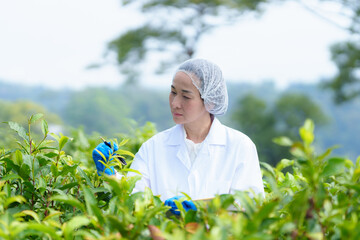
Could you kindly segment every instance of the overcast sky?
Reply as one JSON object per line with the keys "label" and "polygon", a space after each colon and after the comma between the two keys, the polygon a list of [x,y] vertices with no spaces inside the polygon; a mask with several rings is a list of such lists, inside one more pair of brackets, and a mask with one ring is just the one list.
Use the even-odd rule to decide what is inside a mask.
{"label": "overcast sky", "polygon": [[[142,22],[142,15],[122,8],[119,0],[108,0],[104,1],[94,0],[0,0],[0,81],[5,81],[30,85],[42,85],[53,88],[69,87],[78,89],[87,86],[99,86],[103,85],[116,86],[124,80],[115,66],[108,66],[98,69],[87,70],[86,66],[101,61],[106,48],[106,43],[115,38],[121,32]],[[202,39],[196,57],[206,58],[218,64],[222,69],[227,81],[251,82],[256,83],[266,80],[272,80],[279,86],[283,87],[295,82],[316,82],[321,78],[333,75],[336,70],[330,59],[329,45],[349,37],[346,32],[325,21],[306,10],[297,3],[291,2],[281,5],[271,5],[259,19],[249,18],[233,26],[221,27]],[[152,76],[147,72],[141,82],[147,86],[168,87],[169,76]]]}

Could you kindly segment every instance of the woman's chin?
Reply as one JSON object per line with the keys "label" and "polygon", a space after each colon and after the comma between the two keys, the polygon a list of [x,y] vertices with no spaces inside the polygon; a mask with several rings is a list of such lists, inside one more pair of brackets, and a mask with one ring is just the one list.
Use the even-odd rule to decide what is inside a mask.
{"label": "woman's chin", "polygon": [[173,117],[173,120],[175,124],[183,124],[184,121],[183,120],[178,118],[179,117]]}

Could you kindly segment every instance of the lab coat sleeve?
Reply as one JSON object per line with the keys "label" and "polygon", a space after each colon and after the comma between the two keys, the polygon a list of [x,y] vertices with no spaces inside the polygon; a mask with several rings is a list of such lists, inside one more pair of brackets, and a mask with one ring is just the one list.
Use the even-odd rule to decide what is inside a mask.
{"label": "lab coat sleeve", "polygon": [[246,148],[245,154],[240,154],[244,156],[241,156],[242,160],[236,169],[235,176],[232,182],[231,187],[231,193],[234,193],[235,190],[246,191],[254,191],[255,195],[260,194],[264,197],[264,190],[262,178],[259,161],[257,151],[255,145],[251,141]]}
{"label": "lab coat sleeve", "polygon": [[[144,143],[141,148],[139,150],[135,155],[134,161],[132,162],[131,169],[139,171],[141,174],[141,179],[137,181],[135,187],[133,191],[133,193],[137,192],[141,192],[145,190],[145,187],[151,188],[149,174],[149,170],[147,162],[148,158],[147,149]],[[139,174],[133,172],[129,172],[127,176],[134,176]]]}

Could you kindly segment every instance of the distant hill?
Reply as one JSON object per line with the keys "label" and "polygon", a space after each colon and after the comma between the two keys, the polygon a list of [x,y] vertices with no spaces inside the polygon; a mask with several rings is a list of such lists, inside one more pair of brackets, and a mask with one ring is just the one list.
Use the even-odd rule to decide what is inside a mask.
{"label": "distant hill", "polygon": [[[83,108],[84,114],[88,111],[93,111],[97,104],[103,102],[102,108],[110,107],[105,114],[124,115],[120,117],[130,119],[134,119],[139,125],[143,125],[147,120],[155,123],[158,130],[163,130],[173,125],[168,104],[168,90],[160,90],[148,89],[141,87],[124,87],[120,86],[117,88],[89,88],[81,91],[65,90],[54,91],[41,87],[30,87],[0,82],[0,99],[10,101],[15,101],[20,99],[33,101],[42,105],[50,111],[57,114],[62,118],[64,122],[74,127],[76,127],[86,123],[86,119],[81,119],[81,115],[74,119],[77,112]],[[306,94],[314,101],[319,104],[326,114],[330,117],[331,121],[329,125],[318,129],[316,129],[318,146],[324,149],[334,145],[341,146],[333,152],[337,154],[347,156],[353,160],[360,155],[360,98],[356,99],[348,103],[337,105],[332,101],[332,93],[318,88],[316,85],[295,84],[282,91],[277,89],[273,83],[269,82],[257,85],[234,83],[228,83],[229,103],[228,113],[224,117],[219,117],[222,122],[232,127],[232,123],[230,119],[231,114],[234,109],[239,98],[250,92],[263,99],[269,104],[273,104],[276,99],[284,92],[293,92]],[[110,132],[124,130],[120,128],[114,128],[121,124],[114,123],[106,126]],[[100,130],[95,124],[93,128],[84,128],[89,132]],[[88,114],[87,118],[95,117],[94,114]],[[89,107],[85,108],[86,103]]]}

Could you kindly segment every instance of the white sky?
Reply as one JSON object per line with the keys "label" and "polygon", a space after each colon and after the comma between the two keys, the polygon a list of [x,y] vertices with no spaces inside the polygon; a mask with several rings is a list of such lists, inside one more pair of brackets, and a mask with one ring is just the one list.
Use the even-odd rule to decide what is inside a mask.
{"label": "white sky", "polygon": [[[115,66],[108,66],[98,69],[87,70],[86,66],[101,61],[106,48],[106,43],[113,39],[126,29],[141,22],[142,16],[135,12],[121,8],[119,0],[100,1],[96,0],[0,0],[0,80],[31,85],[42,85],[53,88],[69,87],[78,89],[86,86],[117,85],[124,80]],[[283,87],[295,82],[314,82],[323,77],[331,76],[336,70],[330,59],[329,46],[348,37],[347,33],[308,12],[297,3],[291,2],[281,5],[271,5],[259,19],[249,18],[231,27],[221,27],[201,40],[200,48],[196,57],[206,58],[218,64],[222,68],[226,81],[253,82],[260,82],[266,80],[272,80],[279,86]],[[145,71],[143,83],[148,86],[167,86],[168,76],[153,76]]]}

